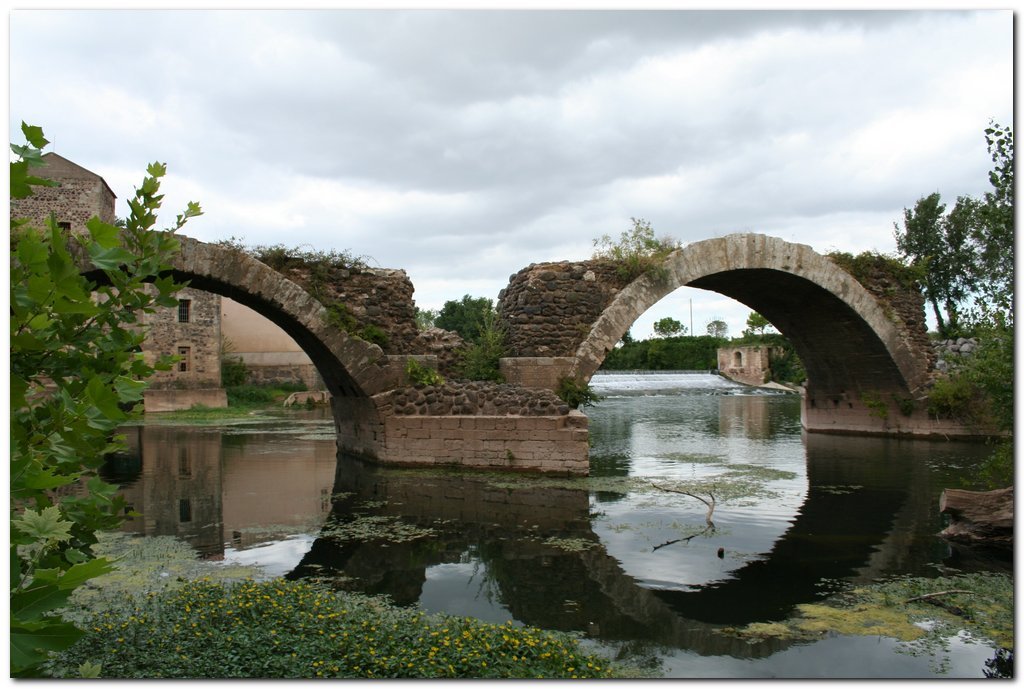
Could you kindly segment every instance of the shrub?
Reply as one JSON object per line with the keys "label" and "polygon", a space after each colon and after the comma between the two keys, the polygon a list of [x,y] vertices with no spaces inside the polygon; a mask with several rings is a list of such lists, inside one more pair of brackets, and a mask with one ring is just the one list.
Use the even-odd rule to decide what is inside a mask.
{"label": "shrub", "polygon": [[463,349],[458,369],[460,375],[469,380],[504,382],[504,377],[500,370],[500,359],[506,355],[505,332],[499,324],[493,311],[484,314],[476,342],[471,342]]}
{"label": "shrub", "polygon": [[245,384],[248,372],[245,362],[239,357],[225,357],[221,359],[221,380],[222,386],[226,388]]}
{"label": "shrub", "polygon": [[405,373],[410,383],[417,386],[424,385],[439,385],[445,382],[443,377],[436,370],[421,364],[413,358],[409,358],[406,364]]}
{"label": "shrub", "polygon": [[615,264],[618,276],[626,284],[645,274],[649,274],[661,284],[668,280],[668,270],[663,266],[665,258],[680,246],[678,241],[668,237],[656,238],[650,223],[642,219],[631,218],[632,228],[622,233],[618,241],[613,241],[608,234],[592,241],[595,247],[593,258],[607,260]]}
{"label": "shrub", "polygon": [[570,376],[566,376],[559,379],[556,394],[573,409],[594,404],[600,401],[602,397],[593,391],[589,383],[584,383]]}
{"label": "shrub", "polygon": [[977,389],[969,380],[961,376],[937,379],[928,397],[928,413],[937,418],[945,418],[968,422],[975,421],[978,415],[977,404],[980,402]]}

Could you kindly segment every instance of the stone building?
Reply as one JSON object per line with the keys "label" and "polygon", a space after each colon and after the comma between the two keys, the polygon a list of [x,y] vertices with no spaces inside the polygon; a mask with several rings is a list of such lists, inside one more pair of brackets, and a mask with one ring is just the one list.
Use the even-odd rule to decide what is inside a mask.
{"label": "stone building", "polygon": [[770,363],[772,347],[756,345],[752,346],[731,346],[717,349],[718,369],[722,375],[737,382],[749,385],[761,385],[770,381],[771,369]]}
{"label": "stone building", "polygon": [[[179,295],[181,301],[177,307],[158,309],[154,314],[141,314],[139,321],[150,329],[142,351],[150,362],[162,355],[176,355],[180,357],[171,371],[157,372],[145,394],[146,412],[185,409],[197,404],[213,407],[224,407],[228,403],[220,381],[221,296],[185,288]],[[87,221],[94,216],[109,224],[115,224],[115,195],[102,177],[53,152],[42,155],[43,165],[32,171],[36,176],[58,182],[56,187],[33,187],[33,194],[26,199],[11,199],[10,218],[27,218],[33,226],[44,227],[52,214],[61,228],[76,234],[87,234]]]}
{"label": "stone building", "polygon": [[44,228],[51,214],[55,216],[58,226],[76,233],[86,233],[86,223],[92,216],[97,216],[103,221],[112,225],[115,221],[115,195],[102,177],[52,152],[42,155],[43,165],[33,169],[34,176],[59,182],[59,186],[53,187],[35,186],[32,195],[24,199],[11,199],[10,218],[27,218],[33,226]]}

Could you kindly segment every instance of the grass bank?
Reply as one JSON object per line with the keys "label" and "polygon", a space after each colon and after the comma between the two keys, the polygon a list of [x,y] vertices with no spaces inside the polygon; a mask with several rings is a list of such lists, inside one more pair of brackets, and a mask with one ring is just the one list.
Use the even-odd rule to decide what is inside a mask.
{"label": "grass bank", "polygon": [[222,408],[213,408],[195,404],[191,409],[166,412],[146,415],[147,422],[155,420],[162,422],[199,422],[246,417],[272,409],[275,413],[309,409],[309,405],[300,405],[289,408],[282,407],[284,400],[293,393],[307,390],[303,385],[279,385],[271,386],[238,385],[225,387],[229,406]]}

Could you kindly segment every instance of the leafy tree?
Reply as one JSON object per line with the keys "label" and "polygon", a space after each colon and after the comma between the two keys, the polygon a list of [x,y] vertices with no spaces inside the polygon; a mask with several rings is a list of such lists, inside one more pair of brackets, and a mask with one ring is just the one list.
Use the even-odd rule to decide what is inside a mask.
{"label": "leafy tree", "polygon": [[[92,554],[97,531],[115,527],[123,519],[124,503],[114,488],[95,475],[105,456],[124,447],[124,439],[114,432],[138,411],[151,367],[139,351],[145,334],[138,324],[138,314],[176,305],[173,294],[182,287],[166,276],[171,256],[179,244],[172,233],[202,211],[192,202],[169,233],[152,230],[161,201],[160,180],[167,168],[154,162],[129,204],[130,214],[122,230],[94,217],[87,222],[88,236],[74,236],[60,229],[52,215],[44,228],[31,228],[25,220],[12,220],[10,266],[10,484],[11,498],[10,659],[12,676],[37,676],[46,652],[68,648],[82,633],[57,613],[78,586],[111,568],[107,561]],[[49,183],[29,174],[47,143],[40,128],[21,125],[29,145],[11,145],[18,159],[11,163],[10,191],[12,200],[30,197],[33,186]],[[79,259],[91,266],[90,279],[81,274]]]}
{"label": "leafy tree", "polygon": [[467,294],[458,301],[452,300],[446,301],[434,320],[434,326],[456,332],[467,342],[474,343],[479,341],[484,330],[487,319],[495,314],[494,307],[491,300],[483,297],[475,298]]}
{"label": "leafy tree", "polygon": [[476,340],[468,343],[467,347],[463,350],[459,370],[460,375],[470,380],[488,380],[496,382],[504,382],[504,377],[500,370],[500,359],[506,355],[505,332],[498,322],[496,315],[492,310],[484,313],[480,331]]}
{"label": "leafy tree", "polygon": [[[902,257],[909,260],[912,267],[922,268],[924,296],[932,306],[940,335],[948,336],[959,331],[959,305],[966,297],[969,289],[973,252],[968,241],[976,221],[978,203],[969,197],[960,197],[948,216],[937,192],[918,200],[913,209],[904,209],[903,230],[895,224],[897,249]],[[943,319],[942,308],[946,315]]]}
{"label": "leafy tree", "polygon": [[662,264],[669,254],[680,247],[680,242],[670,237],[656,238],[653,229],[648,221],[631,217],[632,228],[623,232],[617,242],[606,234],[592,241],[595,247],[594,258],[611,261],[615,264],[619,278],[628,283],[645,274],[649,274],[663,283],[668,277],[668,271]]}
{"label": "leafy tree", "polygon": [[977,288],[983,298],[981,316],[993,321],[992,310],[1000,311],[1004,321],[1013,324],[1014,283],[1014,149],[1012,128],[993,123],[985,131],[988,148],[994,166],[988,175],[993,190],[985,193],[983,201],[978,209],[978,222],[973,226],[972,239],[977,248],[978,259],[975,264],[974,276],[977,281]]}
{"label": "leafy tree", "polygon": [[748,316],[746,323],[747,327],[743,334],[746,336],[761,338],[765,335],[766,329],[773,326],[765,317],[758,313],[752,311]]}
{"label": "leafy tree", "polygon": [[728,327],[725,321],[720,318],[715,318],[706,323],[706,331],[709,336],[716,338],[723,339],[728,336]]}
{"label": "leafy tree", "polygon": [[654,323],[653,328],[656,335],[660,337],[670,337],[678,335],[685,335],[687,329],[682,323],[675,319],[670,317],[665,317]]}
{"label": "leafy tree", "polygon": [[434,326],[437,318],[439,314],[439,310],[429,309],[421,309],[417,306],[415,309],[415,318],[418,329],[422,330],[426,330]]}

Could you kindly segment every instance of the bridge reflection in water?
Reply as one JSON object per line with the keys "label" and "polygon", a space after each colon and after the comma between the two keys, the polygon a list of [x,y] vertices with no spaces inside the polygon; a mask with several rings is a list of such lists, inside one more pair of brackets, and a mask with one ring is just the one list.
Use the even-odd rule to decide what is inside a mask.
{"label": "bridge reflection in water", "polygon": [[[108,467],[108,480],[121,481],[130,504],[144,515],[125,525],[125,531],[183,537],[208,558],[232,557],[255,544],[297,532],[313,535],[306,554],[274,571],[290,578],[315,577],[342,588],[389,595],[397,603],[422,605],[499,621],[509,619],[545,628],[580,631],[609,644],[662,645],[703,654],[753,658],[768,656],[786,647],[788,642],[769,640],[753,644],[718,633],[721,627],[783,619],[795,605],[824,598],[826,580],[864,581],[892,573],[934,572],[932,562],[960,563],[959,554],[937,539],[937,493],[965,468],[934,461],[935,444],[810,434],[802,439],[806,454],[806,493],[767,551],[718,562],[717,577],[656,587],[615,556],[596,511],[603,507],[602,494],[521,478],[505,483],[493,476],[386,468],[335,455],[334,442],[314,424],[285,434],[240,426],[228,431],[158,427],[134,428],[129,436],[136,453]],[[756,439],[773,436],[776,420],[748,397],[722,398],[721,435],[741,434]],[[384,536],[351,541],[335,537],[333,527],[361,517],[427,529],[431,535],[403,542]],[[433,574],[446,567],[461,567],[469,572],[458,592],[442,594]],[[686,571],[686,558],[707,558],[708,549],[671,546],[657,553]],[[950,457],[983,455],[976,446],[943,446]],[[608,473],[623,473],[612,463]]]}

